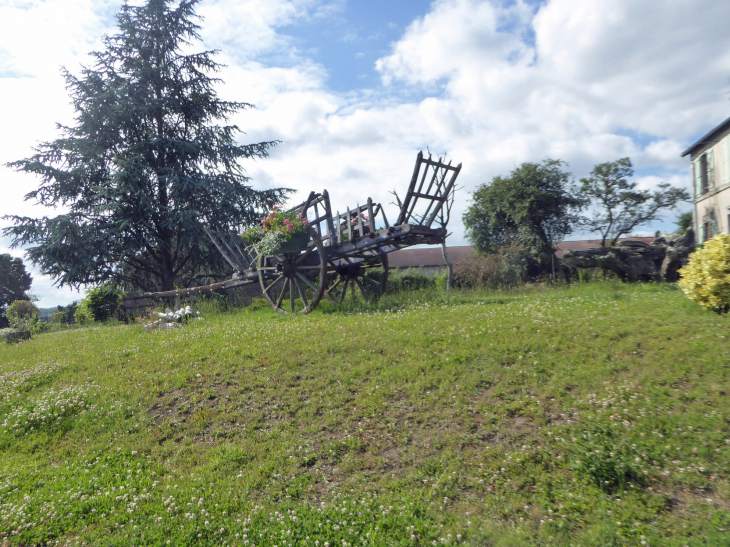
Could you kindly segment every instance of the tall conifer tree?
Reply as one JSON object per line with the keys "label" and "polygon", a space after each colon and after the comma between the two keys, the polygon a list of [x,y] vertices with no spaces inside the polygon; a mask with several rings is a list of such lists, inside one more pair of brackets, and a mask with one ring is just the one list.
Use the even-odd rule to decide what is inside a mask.
{"label": "tall conifer tree", "polygon": [[40,145],[32,157],[9,164],[13,168],[40,176],[40,187],[25,197],[44,205],[64,206],[69,212],[50,218],[9,217],[15,224],[5,230],[17,245],[29,246],[28,256],[45,273],[54,277],[61,286],[115,281],[140,290],[168,290],[214,278],[226,271],[221,259],[206,239],[201,222],[215,229],[236,228],[253,222],[263,211],[281,202],[286,190],[254,191],[238,160],[266,157],[276,141],[244,145],[237,144],[238,127],[225,124],[231,115],[252,105],[218,99],[214,86],[219,80],[209,75],[222,67],[213,60],[214,51],[186,54],[181,50],[199,38],[194,9],[199,0],[148,0],[143,6],[124,5],[117,17],[119,33],[104,38],[104,51],[93,53],[94,66],[82,68],[80,77],[63,70],[76,114],[74,126],[59,126],[64,137]]}

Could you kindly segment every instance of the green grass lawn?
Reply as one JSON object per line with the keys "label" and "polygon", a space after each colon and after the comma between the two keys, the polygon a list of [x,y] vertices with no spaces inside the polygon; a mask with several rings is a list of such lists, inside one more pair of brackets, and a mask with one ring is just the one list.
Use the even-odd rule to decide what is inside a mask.
{"label": "green grass lawn", "polygon": [[319,547],[434,545],[730,546],[730,347],[730,321],[694,306],[674,286],[597,283],[507,292],[415,292],[384,298],[374,306],[352,303],[340,308],[324,303],[310,317],[281,317],[265,307],[214,313],[204,310],[205,319],[180,329],[145,333],[141,324],[107,326],[38,335],[24,344],[0,347],[0,534],[6,545],[120,545],[310,546]]}

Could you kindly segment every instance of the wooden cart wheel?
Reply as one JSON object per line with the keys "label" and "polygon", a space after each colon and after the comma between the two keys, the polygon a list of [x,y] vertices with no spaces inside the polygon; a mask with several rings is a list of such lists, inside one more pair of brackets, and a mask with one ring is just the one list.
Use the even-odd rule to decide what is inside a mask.
{"label": "wooden cart wheel", "polygon": [[[330,271],[334,272],[336,276],[334,282],[327,292],[329,298],[337,302],[343,302],[349,292],[359,291],[363,298],[367,301],[379,298],[386,290],[389,270],[387,254],[379,254],[357,263],[350,263],[342,259],[330,264]],[[379,280],[373,279],[368,273],[379,270]]]}
{"label": "wooden cart wheel", "polygon": [[258,273],[260,285],[264,296],[275,311],[282,314],[307,314],[315,308],[325,293],[327,285],[327,268],[326,251],[323,243],[316,231],[310,227],[306,230],[313,243],[305,251],[260,257],[258,263]]}

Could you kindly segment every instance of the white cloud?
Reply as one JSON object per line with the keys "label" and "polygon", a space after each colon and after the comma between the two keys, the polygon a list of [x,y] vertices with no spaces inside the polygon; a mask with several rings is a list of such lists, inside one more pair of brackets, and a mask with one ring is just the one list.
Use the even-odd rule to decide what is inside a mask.
{"label": "white cloud", "polygon": [[637,166],[660,166],[664,168],[680,169],[684,171],[687,167],[686,160],[682,159],[681,155],[685,148],[680,143],[673,139],[660,139],[652,142],[647,146],[643,150],[636,162]]}
{"label": "white cloud", "polygon": [[539,65],[573,89],[573,93],[600,108],[611,112],[602,125],[609,130],[625,127],[660,136],[679,136],[685,139],[705,125],[716,123],[723,98],[728,89],[730,35],[727,31],[726,22],[730,16],[730,4],[721,0],[637,1],[623,0],[615,1],[553,0],[540,10],[534,21]]}
{"label": "white cloud", "polygon": [[206,46],[222,50],[237,62],[242,63],[255,60],[263,55],[272,56],[277,62],[287,64],[306,62],[295,47],[291,38],[278,31],[283,27],[332,16],[342,10],[344,0],[214,0],[201,3],[197,12],[203,18],[201,34]]}
{"label": "white cloud", "polygon": [[391,55],[377,61],[376,66],[381,73],[386,84],[399,80],[412,84],[433,84],[445,78],[452,79],[463,74],[465,67],[480,78],[494,74],[513,65],[511,58],[523,60],[529,52],[517,33],[506,31],[500,32],[498,28],[502,18],[508,16],[521,24],[527,10],[520,1],[513,8],[500,9],[487,2],[480,2],[473,0],[442,0],[435,2],[430,13],[412,23],[401,40],[395,44]]}

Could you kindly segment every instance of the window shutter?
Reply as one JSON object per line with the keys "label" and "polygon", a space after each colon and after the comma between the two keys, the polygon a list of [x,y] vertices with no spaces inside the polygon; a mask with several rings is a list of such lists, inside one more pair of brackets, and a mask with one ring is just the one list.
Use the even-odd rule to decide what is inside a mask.
{"label": "window shutter", "polygon": [[711,149],[707,152],[708,180],[708,185],[709,191],[713,191],[715,187],[714,157],[713,149]]}
{"label": "window shutter", "polygon": [[701,171],[700,158],[694,159],[693,166],[694,181],[695,191],[695,195],[698,199],[702,194],[702,184]]}
{"label": "window shutter", "polygon": [[714,219],[710,221],[710,237],[714,237],[718,233],[717,228],[717,221]]}
{"label": "window shutter", "polygon": [[698,241],[701,243],[705,241],[706,240],[705,233],[705,223],[701,223],[699,227],[699,236]]}

